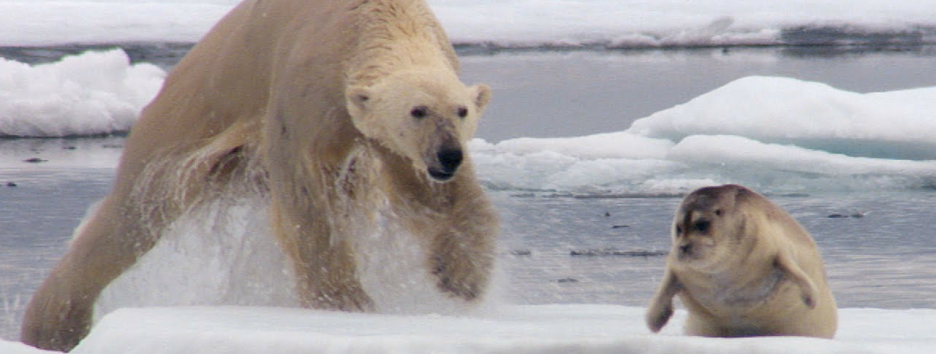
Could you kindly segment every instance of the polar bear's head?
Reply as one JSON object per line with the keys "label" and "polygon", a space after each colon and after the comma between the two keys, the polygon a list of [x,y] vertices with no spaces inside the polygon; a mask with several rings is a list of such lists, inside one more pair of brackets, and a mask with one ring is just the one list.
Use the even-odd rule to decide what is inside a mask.
{"label": "polar bear's head", "polygon": [[369,139],[374,140],[395,153],[411,161],[416,171],[424,171],[433,181],[444,182],[454,177],[463,160],[467,141],[473,137],[481,114],[491,97],[490,88],[483,84],[467,87],[453,73],[441,71],[412,71],[393,74],[369,86],[350,86],[346,91],[347,109],[356,128]]}

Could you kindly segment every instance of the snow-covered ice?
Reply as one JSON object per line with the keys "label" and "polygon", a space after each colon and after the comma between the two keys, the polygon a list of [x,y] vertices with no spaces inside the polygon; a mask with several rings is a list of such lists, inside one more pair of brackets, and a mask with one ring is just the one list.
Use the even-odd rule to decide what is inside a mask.
{"label": "snow-covered ice", "polygon": [[593,1],[545,1],[533,0],[495,1],[429,0],[455,43],[488,43],[492,45],[510,47],[565,46],[644,47],[702,45],[751,45],[784,44],[832,40],[818,38],[816,31],[832,36],[840,43],[868,41],[860,37],[873,33],[883,33],[897,41],[924,42],[934,38],[928,27],[933,23],[933,5],[926,1],[907,1],[898,3],[876,0],[853,2],[843,11],[841,2],[833,0],[812,1],[807,4],[799,1],[784,1],[754,2],[739,0],[713,0],[688,2],[676,0],[648,1],[605,0]]}
{"label": "snow-covered ice", "polygon": [[40,354],[59,353],[54,351],[47,351],[38,349],[19,342],[7,341],[0,339],[0,353],[9,354]]}
{"label": "snow-covered ice", "polygon": [[472,144],[474,160],[486,183],[493,188],[612,194],[680,194],[702,186],[732,181],[775,193],[798,193],[818,190],[911,189],[936,185],[936,143],[932,138],[936,131],[936,88],[922,88],[888,92],[861,94],[839,90],[824,84],[780,77],[745,77],[682,104],[635,121],[629,129],[619,132],[567,138],[519,138],[492,144],[476,139]]}
{"label": "snow-covered ice", "polygon": [[[679,310],[661,334],[650,334],[642,324],[643,308],[609,305],[504,305],[492,312],[459,316],[437,315],[383,315],[330,312],[289,308],[237,307],[128,308],[119,310],[106,317],[73,352],[80,354],[139,354],[329,353],[635,353],[737,353],[742,354],[777,353],[875,353],[928,354],[936,350],[936,337],[931,330],[936,310],[841,309],[839,332],[834,340],[797,337],[769,337],[730,339],[681,336],[679,326],[685,320],[685,311]],[[4,353],[23,354],[47,353],[14,343],[0,341]]]}
{"label": "snow-covered ice", "polygon": [[152,64],[145,63],[131,64],[126,53],[119,49],[100,52],[87,52],[80,55],[66,57],[55,63],[31,65],[0,58],[0,137],[52,137],[97,135],[128,131],[145,105],[152,99],[161,87],[166,72]]}
{"label": "snow-covered ice", "polygon": [[765,143],[793,144],[800,147],[845,154],[879,158],[922,160],[936,159],[936,99],[936,87],[863,94],[839,90],[821,83],[804,82],[790,78],[752,76],[737,80],[721,88],[693,99],[686,103],[657,113],[633,123],[629,132],[643,136],[679,141],[691,135],[729,135],[742,136]]}
{"label": "snow-covered ice", "polygon": [[[804,44],[852,43],[865,44],[898,43],[920,44],[936,40],[936,7],[928,0],[909,0],[897,2],[886,0],[851,0],[846,7],[838,0],[753,2],[742,0],[708,0],[704,1],[658,0],[654,1],[616,0],[571,1],[567,0],[484,0],[428,0],[455,44],[481,44],[501,47],[586,46],[628,47],[645,46]],[[144,2],[123,0],[7,0],[0,3],[0,46],[28,46],[70,43],[161,42],[195,42],[239,0],[161,0]]]}

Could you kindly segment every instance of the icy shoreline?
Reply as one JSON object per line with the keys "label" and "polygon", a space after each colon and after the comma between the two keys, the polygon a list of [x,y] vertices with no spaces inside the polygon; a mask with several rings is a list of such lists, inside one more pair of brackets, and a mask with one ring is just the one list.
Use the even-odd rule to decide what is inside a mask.
{"label": "icy shoreline", "polygon": [[[642,322],[643,308],[611,305],[504,305],[491,312],[463,316],[358,314],[285,308],[237,307],[128,308],[109,314],[73,352],[81,354],[134,353],[163,354],[304,352],[311,353],[569,353],[814,353],[929,353],[936,349],[936,339],[928,328],[936,310],[841,309],[838,335],[832,340],[798,337],[768,337],[732,339],[691,337],[679,334],[686,313],[680,309],[661,335],[651,335]],[[47,353],[17,343],[0,341],[0,350],[9,354],[30,354]]]}

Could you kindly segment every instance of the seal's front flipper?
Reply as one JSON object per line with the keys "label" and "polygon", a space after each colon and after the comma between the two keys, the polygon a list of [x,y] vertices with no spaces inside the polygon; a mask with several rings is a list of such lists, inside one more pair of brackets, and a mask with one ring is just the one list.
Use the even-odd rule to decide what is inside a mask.
{"label": "seal's front flipper", "polygon": [[650,303],[645,317],[645,321],[649,329],[655,333],[659,332],[667,323],[673,313],[673,297],[680,291],[681,286],[676,278],[671,271],[667,270],[664,276],[660,286]]}
{"label": "seal's front flipper", "polygon": [[801,289],[801,296],[805,304],[810,308],[815,308],[817,304],[818,294],[816,286],[806,273],[796,264],[791,255],[786,252],[781,252],[775,261],[775,266],[783,273],[784,277],[798,285]]}

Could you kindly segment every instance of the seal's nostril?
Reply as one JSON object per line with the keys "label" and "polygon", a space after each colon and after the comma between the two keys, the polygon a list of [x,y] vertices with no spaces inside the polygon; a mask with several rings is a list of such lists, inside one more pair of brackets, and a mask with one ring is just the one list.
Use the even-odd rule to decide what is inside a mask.
{"label": "seal's nostril", "polygon": [[463,158],[462,151],[459,149],[447,149],[440,151],[437,155],[439,161],[443,168],[448,171],[451,172],[458,168],[461,163]]}
{"label": "seal's nostril", "polygon": [[690,252],[692,247],[691,243],[687,243],[687,244],[679,246],[679,249],[681,253],[685,254]]}

